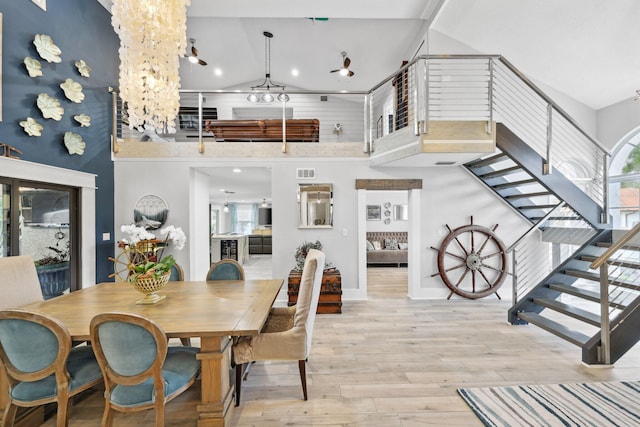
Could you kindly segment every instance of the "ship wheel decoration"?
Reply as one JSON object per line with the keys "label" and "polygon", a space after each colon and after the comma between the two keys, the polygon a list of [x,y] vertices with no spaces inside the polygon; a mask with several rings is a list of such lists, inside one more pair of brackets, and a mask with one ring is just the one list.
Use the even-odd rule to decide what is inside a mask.
{"label": "ship wheel decoration", "polygon": [[447,299],[451,298],[454,293],[469,299],[479,299],[494,293],[501,299],[497,292],[507,276],[507,264],[506,249],[504,245],[494,232],[498,226],[498,223],[490,229],[483,226],[473,224],[473,217],[471,217],[470,224],[453,229],[446,225],[449,233],[442,242],[439,248],[430,247],[438,252],[437,262],[439,271],[430,277],[439,276],[451,291]]}

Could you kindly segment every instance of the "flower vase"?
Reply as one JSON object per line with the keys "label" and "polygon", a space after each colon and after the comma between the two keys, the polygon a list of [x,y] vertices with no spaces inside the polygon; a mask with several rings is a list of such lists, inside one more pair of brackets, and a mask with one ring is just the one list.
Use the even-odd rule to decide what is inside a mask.
{"label": "flower vase", "polygon": [[168,272],[158,277],[143,277],[139,276],[131,281],[136,290],[145,294],[143,298],[137,301],[136,304],[156,304],[167,297],[164,295],[160,295],[156,292],[160,290],[168,283],[170,276],[170,272]]}

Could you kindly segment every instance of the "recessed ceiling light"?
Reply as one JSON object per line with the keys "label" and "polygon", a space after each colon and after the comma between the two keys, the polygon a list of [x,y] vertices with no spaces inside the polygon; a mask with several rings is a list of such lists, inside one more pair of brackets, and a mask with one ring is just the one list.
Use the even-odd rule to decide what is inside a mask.
{"label": "recessed ceiling light", "polygon": [[226,190],[222,188],[218,191],[223,192],[227,191]]}
{"label": "recessed ceiling light", "polygon": [[299,70],[297,68],[293,68],[291,71],[291,75],[295,77],[297,77],[299,74]]}
{"label": "recessed ceiling light", "polygon": [[234,168],[233,171],[235,173],[240,173],[242,172],[241,169],[237,168]]}
{"label": "recessed ceiling light", "polygon": [[218,77],[222,76],[223,72],[221,68],[215,67],[213,71],[215,76],[219,76]]}

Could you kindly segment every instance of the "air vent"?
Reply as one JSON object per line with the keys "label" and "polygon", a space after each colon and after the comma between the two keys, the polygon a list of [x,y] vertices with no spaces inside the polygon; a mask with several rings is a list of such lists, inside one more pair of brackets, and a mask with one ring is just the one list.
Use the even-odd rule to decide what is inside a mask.
{"label": "air vent", "polygon": [[324,95],[321,95],[320,97],[320,101],[323,102],[327,102],[328,100],[328,96]]}
{"label": "air vent", "polygon": [[297,179],[316,179],[316,172],[315,168],[298,168],[296,169],[297,175]]}
{"label": "air vent", "polygon": [[454,161],[439,161],[434,164],[437,166],[448,166],[455,165],[456,162]]}

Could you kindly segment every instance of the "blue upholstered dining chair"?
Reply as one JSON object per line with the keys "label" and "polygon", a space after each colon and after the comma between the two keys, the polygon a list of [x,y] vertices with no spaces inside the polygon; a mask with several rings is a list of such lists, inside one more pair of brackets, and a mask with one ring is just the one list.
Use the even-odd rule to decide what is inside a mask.
{"label": "blue upholstered dining chair", "polygon": [[170,275],[169,281],[183,281],[184,279],[184,273],[182,267],[178,264],[176,263],[171,266]]}
{"label": "blue upholstered dining chair", "polygon": [[232,259],[223,259],[211,265],[210,269],[206,276],[206,281],[225,280],[244,280],[244,269],[238,262]]}
{"label": "blue upholstered dining chair", "polygon": [[155,409],[155,426],[160,427],[164,426],[164,411],[166,403],[188,389],[194,382],[200,370],[200,362],[195,358],[199,349],[192,347],[168,347],[166,334],[159,325],[150,319],[138,315],[125,313],[102,313],[92,319],[90,327],[91,339],[105,382],[105,408],[101,426],[112,426],[114,411],[129,412],[151,409]]}
{"label": "blue upholstered dining chair", "polygon": [[102,382],[102,375],[91,346],[80,346],[72,348],[71,336],[65,326],[50,316],[23,310],[0,310],[0,357],[10,383],[9,403],[5,409],[3,426],[12,426],[18,407],[31,407],[57,402],[57,427],[67,426],[67,420],[70,398],[75,395]]}

